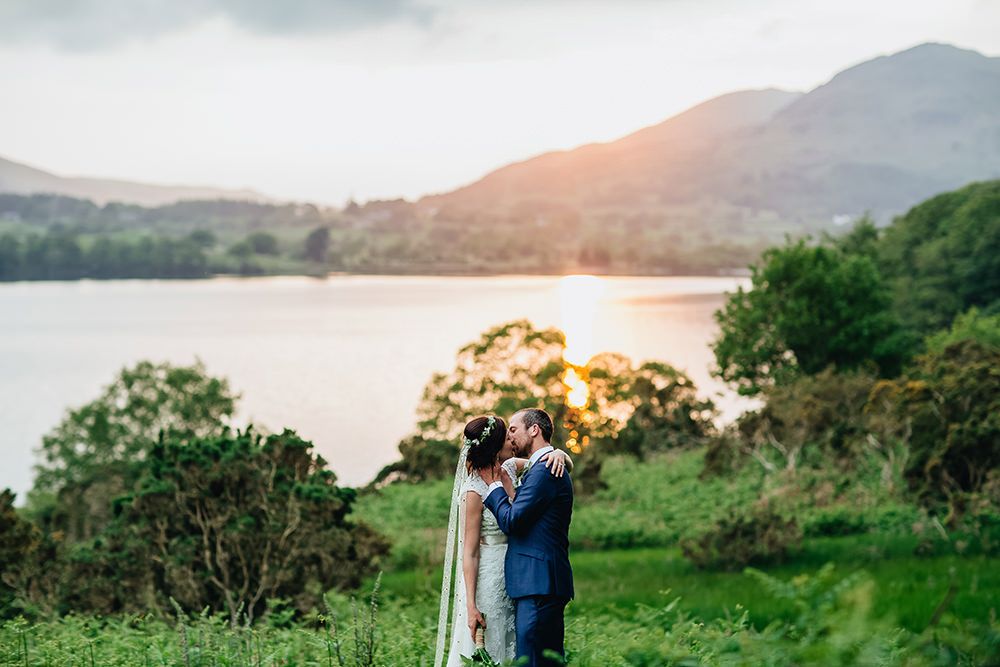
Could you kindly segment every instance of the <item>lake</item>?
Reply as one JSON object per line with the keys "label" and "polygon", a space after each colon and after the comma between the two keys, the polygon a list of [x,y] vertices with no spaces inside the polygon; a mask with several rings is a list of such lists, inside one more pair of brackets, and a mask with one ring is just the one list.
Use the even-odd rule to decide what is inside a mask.
{"label": "lake", "polygon": [[187,364],[200,357],[211,373],[225,376],[242,395],[238,417],[277,430],[287,426],[312,440],[345,485],[366,484],[382,466],[395,459],[397,442],[414,430],[416,404],[432,372],[451,370],[457,350],[494,325],[525,317],[540,327],[556,326],[567,332],[567,356],[575,363],[604,350],[623,353],[637,362],[662,359],[688,372],[702,392],[718,402],[727,421],[750,405],[709,376],[710,342],[718,331],[711,314],[723,303],[723,293],[750,282],[744,278],[688,277],[440,277],[332,276],[324,280],[302,277],[226,278],[198,281],[95,281],[0,284],[0,416],[1,488],[9,486],[21,495],[30,487],[36,449],[43,434],[57,424],[67,408],[93,400],[121,367],[143,359]]}

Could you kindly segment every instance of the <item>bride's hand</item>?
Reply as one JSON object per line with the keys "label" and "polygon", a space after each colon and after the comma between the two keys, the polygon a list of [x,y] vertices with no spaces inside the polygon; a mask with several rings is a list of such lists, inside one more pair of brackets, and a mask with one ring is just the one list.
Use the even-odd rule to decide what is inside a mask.
{"label": "bride's hand", "polygon": [[545,454],[539,460],[545,462],[545,467],[549,469],[550,473],[554,476],[559,477],[563,476],[566,466],[566,462],[568,455],[563,450],[555,450]]}
{"label": "bride's hand", "polygon": [[486,627],[486,622],[478,608],[473,605],[468,607],[467,624],[470,630],[473,641],[475,641],[475,635],[477,626]]}

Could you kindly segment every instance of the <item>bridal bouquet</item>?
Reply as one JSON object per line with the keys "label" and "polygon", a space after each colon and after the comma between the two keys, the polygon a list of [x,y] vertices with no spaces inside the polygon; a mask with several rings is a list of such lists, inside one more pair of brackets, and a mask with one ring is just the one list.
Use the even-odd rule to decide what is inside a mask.
{"label": "bridal bouquet", "polygon": [[495,662],[486,650],[485,646],[484,627],[477,626],[475,634],[475,649],[471,658],[467,658],[463,657],[463,664],[470,665],[476,666],[483,665],[487,667],[500,667],[499,663]]}

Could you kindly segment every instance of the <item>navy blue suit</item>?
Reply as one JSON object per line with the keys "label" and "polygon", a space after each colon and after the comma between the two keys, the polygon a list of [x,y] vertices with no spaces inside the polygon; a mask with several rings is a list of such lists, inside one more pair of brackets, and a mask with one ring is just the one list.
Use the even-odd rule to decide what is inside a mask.
{"label": "navy blue suit", "polygon": [[526,473],[512,503],[503,488],[494,489],[483,502],[497,518],[500,529],[509,536],[505,565],[505,576],[508,595],[516,602],[517,656],[528,656],[528,667],[554,664],[542,657],[546,648],[564,656],[564,631],[563,614],[565,606],[574,595],[572,572],[568,555],[568,532],[572,514],[573,488],[570,474],[555,478],[543,463],[536,463]]}

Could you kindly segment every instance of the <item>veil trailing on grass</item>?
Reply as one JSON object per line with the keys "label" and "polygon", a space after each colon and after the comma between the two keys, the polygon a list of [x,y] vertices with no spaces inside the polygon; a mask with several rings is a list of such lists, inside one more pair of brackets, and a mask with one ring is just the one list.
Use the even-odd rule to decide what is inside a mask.
{"label": "veil trailing on grass", "polygon": [[[440,667],[445,657],[444,653],[448,634],[448,619],[450,603],[454,597],[454,609],[459,609],[465,593],[463,586],[456,585],[453,596],[451,590],[455,571],[462,572],[463,560],[463,529],[461,531],[460,508],[464,506],[460,497],[463,485],[467,477],[466,462],[469,446],[463,446],[457,463],[450,507],[448,527],[445,549],[436,647],[433,667]],[[452,633],[457,631],[452,627]]]}

